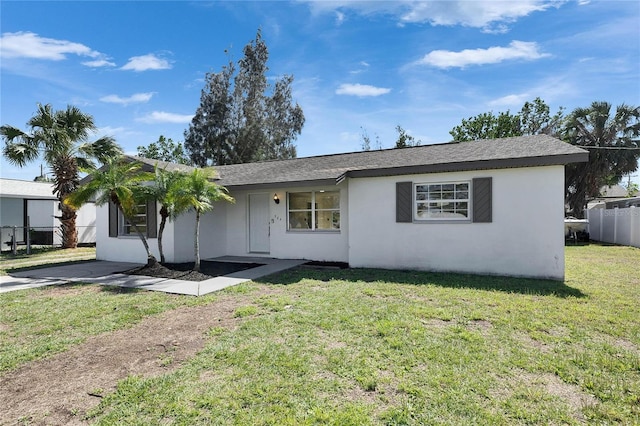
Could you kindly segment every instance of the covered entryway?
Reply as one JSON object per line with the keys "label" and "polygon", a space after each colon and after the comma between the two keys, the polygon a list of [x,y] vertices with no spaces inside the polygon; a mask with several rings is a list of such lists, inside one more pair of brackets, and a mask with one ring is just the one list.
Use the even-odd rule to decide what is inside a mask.
{"label": "covered entryway", "polygon": [[249,252],[256,253],[270,253],[270,226],[269,219],[270,215],[269,208],[269,193],[248,194],[249,214]]}

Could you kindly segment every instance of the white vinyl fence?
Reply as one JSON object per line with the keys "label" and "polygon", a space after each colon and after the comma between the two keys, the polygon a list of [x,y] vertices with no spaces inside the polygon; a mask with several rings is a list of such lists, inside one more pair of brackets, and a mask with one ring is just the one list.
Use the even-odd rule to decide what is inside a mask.
{"label": "white vinyl fence", "polygon": [[589,233],[592,240],[629,246],[640,247],[640,208],[636,207],[631,207],[627,208],[605,209],[595,209],[587,210],[587,217],[589,221]]}

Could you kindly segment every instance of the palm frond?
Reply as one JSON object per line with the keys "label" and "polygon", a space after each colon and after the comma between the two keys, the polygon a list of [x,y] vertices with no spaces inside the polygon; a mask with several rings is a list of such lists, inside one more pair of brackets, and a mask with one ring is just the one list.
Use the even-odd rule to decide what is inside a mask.
{"label": "palm frond", "polygon": [[37,145],[30,143],[6,143],[3,149],[3,155],[8,161],[10,163],[17,166],[22,167],[38,158],[40,154],[40,152]]}
{"label": "palm frond", "polygon": [[30,135],[15,127],[9,125],[5,125],[0,127],[0,135],[8,142],[24,142],[30,139]]}
{"label": "palm frond", "polygon": [[102,165],[106,164],[110,159],[120,157],[123,155],[123,150],[116,142],[114,138],[107,136],[100,138],[93,142],[89,142],[81,143],[77,148],[79,156],[89,159],[90,158],[94,158]]}

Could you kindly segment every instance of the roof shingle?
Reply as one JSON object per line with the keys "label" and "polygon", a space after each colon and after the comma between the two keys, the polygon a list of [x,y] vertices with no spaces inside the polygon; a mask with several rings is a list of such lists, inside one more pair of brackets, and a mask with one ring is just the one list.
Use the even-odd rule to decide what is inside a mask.
{"label": "roof shingle", "polygon": [[[546,135],[536,135],[477,141],[426,145],[399,149],[389,149],[348,153],[220,166],[214,167],[219,176],[218,184],[228,187],[277,186],[282,184],[339,182],[347,177],[388,176],[407,174],[444,172],[533,166],[560,165],[588,160],[588,152],[582,149]],[[156,164],[169,170],[176,169],[188,172],[192,167],[134,157],[148,165]]]}

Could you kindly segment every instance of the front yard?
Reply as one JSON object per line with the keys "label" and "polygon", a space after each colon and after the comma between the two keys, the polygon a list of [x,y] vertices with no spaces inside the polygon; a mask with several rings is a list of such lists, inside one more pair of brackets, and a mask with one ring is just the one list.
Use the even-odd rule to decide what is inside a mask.
{"label": "front yard", "polygon": [[[102,424],[443,424],[639,424],[640,416],[640,250],[627,247],[591,245],[566,248],[567,278],[565,283],[508,278],[373,270],[318,270],[299,268],[201,298],[81,285],[46,288],[0,294],[0,400],[15,408],[0,412],[0,422],[82,422]],[[28,387],[32,386],[40,399],[35,409],[30,407]],[[59,389],[61,393],[43,403],[47,389]]]}

